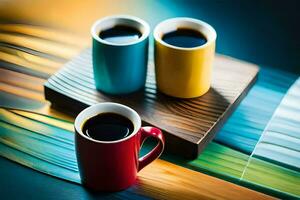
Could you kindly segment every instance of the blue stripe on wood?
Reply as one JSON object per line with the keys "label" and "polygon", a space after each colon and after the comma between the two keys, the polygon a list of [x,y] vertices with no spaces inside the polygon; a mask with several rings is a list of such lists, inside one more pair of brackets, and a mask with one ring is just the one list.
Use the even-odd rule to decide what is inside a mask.
{"label": "blue stripe on wood", "polygon": [[267,126],[256,147],[253,153],[253,156],[268,160],[293,169],[300,171],[300,77],[293,85],[289,90],[284,98],[276,110],[272,118]]}
{"label": "blue stripe on wood", "polygon": [[6,92],[0,91],[0,107],[14,108],[18,109],[22,109],[27,110],[36,111],[46,106],[47,104],[42,102],[30,99],[25,98],[17,95],[8,93]]}
{"label": "blue stripe on wood", "polygon": [[293,74],[279,70],[276,70],[263,67],[260,72],[258,80],[248,94],[225,124],[213,141],[226,145],[234,149],[241,151],[250,155],[254,149],[267,124],[271,118],[277,106],[278,106],[288,89],[294,82],[297,78],[297,76]]}

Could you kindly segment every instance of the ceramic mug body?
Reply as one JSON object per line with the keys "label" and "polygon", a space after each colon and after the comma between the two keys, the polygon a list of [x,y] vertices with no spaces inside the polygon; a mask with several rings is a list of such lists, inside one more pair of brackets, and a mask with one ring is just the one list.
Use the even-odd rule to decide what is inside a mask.
{"label": "ceramic mug body", "polygon": [[[89,188],[99,191],[117,191],[125,189],[134,183],[136,179],[137,172],[147,165],[155,159],[160,156],[164,148],[164,138],[161,131],[159,129],[152,127],[141,127],[141,120],[138,114],[132,109],[123,105],[115,103],[100,103],[89,107],[84,110],[76,117],[75,124],[75,146],[78,165],[79,170],[82,183]],[[125,116],[133,122],[134,126],[134,130],[130,135],[123,139],[112,141],[101,141],[90,138],[82,132],[82,126],[86,120],[100,113],[106,113],[104,112],[116,113]],[[157,146],[148,154],[141,158],[138,157],[141,145],[147,137],[153,137],[157,138],[158,142]]]}
{"label": "ceramic mug body", "polygon": [[[159,23],[155,28],[154,32],[155,46],[155,67],[157,86],[160,91],[168,95],[181,98],[191,98],[200,96],[204,94],[209,90],[211,81],[212,67],[215,51],[216,32],[210,25],[200,20],[189,18],[172,18]],[[206,37],[207,42],[203,45],[191,48],[186,48],[174,46],[163,41],[162,38],[164,34],[177,30],[179,28],[186,28],[199,31]]]}
{"label": "ceramic mug body", "polygon": [[[150,28],[146,22],[136,17],[124,15],[118,15],[116,16],[112,16],[106,17],[95,22],[91,29],[91,33],[93,38],[92,56],[95,85],[97,89],[103,92],[116,95],[134,92],[142,88],[145,84],[148,58],[148,44]],[[112,43],[100,38],[99,34],[102,30],[106,30],[117,25],[128,26],[137,29],[141,34],[140,38],[132,42],[122,44]]]}

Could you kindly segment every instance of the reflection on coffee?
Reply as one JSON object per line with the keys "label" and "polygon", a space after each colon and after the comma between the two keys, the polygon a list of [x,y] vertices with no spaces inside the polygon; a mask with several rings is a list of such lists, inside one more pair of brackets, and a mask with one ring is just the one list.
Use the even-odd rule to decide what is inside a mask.
{"label": "reflection on coffee", "polygon": [[118,25],[111,28],[100,32],[99,35],[100,38],[108,42],[118,44],[124,44],[133,42],[139,39],[142,35],[140,31],[135,28],[128,26],[122,25]]}
{"label": "reflection on coffee", "polygon": [[162,40],[167,43],[174,46],[186,48],[191,48],[200,46],[205,44],[207,41],[206,37],[199,31],[191,29],[185,28],[178,28],[177,30],[167,33],[163,35]]}
{"label": "reflection on coffee", "polygon": [[83,125],[83,126],[82,130],[84,134],[93,139],[101,141],[112,141],[119,140],[125,138],[130,135],[133,131],[134,130],[134,126],[132,122],[128,118],[118,114],[112,113],[101,113],[87,120]]}

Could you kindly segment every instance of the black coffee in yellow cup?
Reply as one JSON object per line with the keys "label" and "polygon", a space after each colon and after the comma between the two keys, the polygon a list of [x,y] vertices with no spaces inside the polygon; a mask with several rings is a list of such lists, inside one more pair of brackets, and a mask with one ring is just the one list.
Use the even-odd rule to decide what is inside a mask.
{"label": "black coffee in yellow cup", "polygon": [[192,98],[200,96],[204,94],[209,90],[211,81],[213,60],[214,59],[215,49],[216,33],[213,27],[203,21],[191,18],[171,18],[160,23],[154,28],[155,50],[155,69],[157,86],[160,91],[168,95],[181,98]]}
{"label": "black coffee in yellow cup", "polygon": [[206,37],[199,31],[197,30],[186,28],[179,28],[175,30],[170,32],[163,35],[162,40],[167,43],[174,46],[186,48],[191,48],[199,46],[204,45],[207,41]]}

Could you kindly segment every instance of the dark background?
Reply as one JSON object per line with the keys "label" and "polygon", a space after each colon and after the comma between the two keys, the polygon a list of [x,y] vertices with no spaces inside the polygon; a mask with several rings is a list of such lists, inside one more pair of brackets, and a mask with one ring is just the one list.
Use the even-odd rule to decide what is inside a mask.
{"label": "dark background", "polygon": [[264,0],[260,1],[226,0],[213,1],[205,0],[200,1],[194,0],[187,1],[175,0],[182,9],[181,15],[195,17],[203,20],[214,26],[218,34],[217,43],[217,52],[235,57],[255,63],[260,65],[279,68],[290,71],[300,73],[300,1],[268,1]]}

